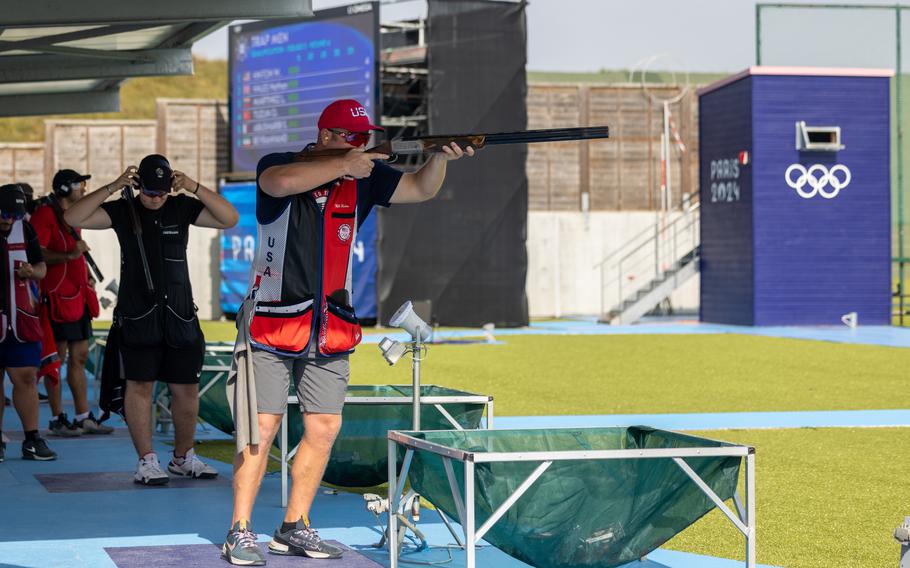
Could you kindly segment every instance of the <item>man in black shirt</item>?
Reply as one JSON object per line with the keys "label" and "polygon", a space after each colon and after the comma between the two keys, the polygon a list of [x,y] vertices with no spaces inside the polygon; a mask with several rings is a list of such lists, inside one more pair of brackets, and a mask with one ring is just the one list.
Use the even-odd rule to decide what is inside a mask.
{"label": "man in black shirt", "polygon": [[[4,371],[9,375],[13,386],[13,402],[22,423],[25,436],[22,446],[22,459],[45,461],[56,459],[56,455],[38,435],[38,413],[37,370],[40,362],[42,331],[38,316],[38,281],[45,277],[46,270],[37,237],[31,225],[26,221],[26,198],[18,183],[0,186],[0,390]],[[0,462],[5,458],[5,445],[0,437]],[[0,404],[0,426],[4,407]]]}
{"label": "man in black shirt", "polygon": [[[364,151],[373,130],[383,130],[371,124],[365,108],[353,99],[333,101],[319,116],[317,141],[299,153],[270,154],[261,159],[257,168],[256,212],[259,236],[249,295],[238,317],[239,325],[248,326],[255,396],[237,398],[237,375],[228,380],[239,442],[234,462],[234,508],[232,525],[222,549],[223,557],[235,565],[264,565],[249,522],[271,444],[286,410],[290,381],[294,382],[304,422],[304,434],[292,467],[292,490],[283,523],[276,529],[268,551],[282,555],[303,555],[315,558],[340,558],[343,550],[322,540],[309,523],[310,508],[341,424],[341,415],[349,374],[348,355],[361,340],[361,331],[351,304],[352,248],[357,230],[375,205],[386,207],[393,203],[414,203],[433,199],[441,187],[448,162],[475,153],[471,147],[464,151],[454,144],[433,155],[418,172],[403,174],[383,163],[389,156]],[[248,428],[236,416],[255,416]],[[257,429],[258,443],[253,443],[250,429]],[[317,156],[324,150],[333,151],[331,156]],[[248,336],[244,328],[237,337]]]}
{"label": "man in black shirt", "polygon": [[[186,253],[189,225],[222,229],[235,226],[239,214],[224,198],[178,171],[173,171],[164,156],[150,155],[143,159],[138,168],[130,166],[117,180],[82,198],[66,210],[65,219],[71,226],[92,229],[114,228],[121,248],[121,282],[114,322],[120,334],[121,378],[126,379],[125,412],[131,436],[139,458],[135,479],[138,484],[159,485],[169,482],[152,447],[150,416],[153,387],[155,380],[167,383],[173,396],[171,410],[175,428],[175,444],[168,471],[176,475],[197,478],[214,478],[218,473],[196,457],[193,448],[198,405],[198,384],[204,355],[204,339],[195,311],[188,271]],[[120,188],[126,188],[122,199],[104,202]],[[138,199],[132,196],[133,187],[139,189]]]}

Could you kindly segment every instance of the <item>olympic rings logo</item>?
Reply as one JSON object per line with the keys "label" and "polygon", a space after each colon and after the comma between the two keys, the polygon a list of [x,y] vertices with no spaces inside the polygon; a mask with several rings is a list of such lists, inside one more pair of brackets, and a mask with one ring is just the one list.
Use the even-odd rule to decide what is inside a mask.
{"label": "olympic rings logo", "polygon": [[[852,174],[846,166],[838,164],[828,169],[825,165],[815,164],[807,168],[797,163],[789,166],[785,173],[785,181],[791,188],[795,189],[799,196],[805,199],[810,199],[817,194],[826,199],[832,199],[851,182]],[[793,179],[792,172],[799,172],[798,178]],[[803,189],[808,185],[811,191]],[[831,190],[827,189],[830,185]]]}

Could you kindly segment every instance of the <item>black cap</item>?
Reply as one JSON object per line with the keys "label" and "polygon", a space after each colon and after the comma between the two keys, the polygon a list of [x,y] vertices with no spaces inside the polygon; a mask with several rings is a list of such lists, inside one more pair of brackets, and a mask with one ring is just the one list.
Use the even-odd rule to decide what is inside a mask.
{"label": "black cap", "polygon": [[26,214],[26,199],[23,191],[19,184],[7,184],[0,187],[0,213],[7,215],[22,217]]}
{"label": "black cap", "polygon": [[69,185],[75,183],[81,182],[90,179],[92,175],[83,175],[71,169],[60,169],[54,176],[52,183],[52,188],[55,192],[59,192],[65,186],[67,186],[66,192],[68,193]]}
{"label": "black cap", "polygon": [[156,154],[146,156],[141,162],[138,169],[138,173],[142,186],[149,191],[163,193],[171,192],[172,180],[172,169],[167,159],[163,156]]}

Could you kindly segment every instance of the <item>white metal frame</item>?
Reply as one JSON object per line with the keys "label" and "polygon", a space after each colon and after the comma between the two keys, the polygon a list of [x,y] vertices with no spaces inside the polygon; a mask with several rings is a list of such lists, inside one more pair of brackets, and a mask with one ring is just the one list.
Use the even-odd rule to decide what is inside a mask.
{"label": "white metal frame", "polygon": [[[406,480],[414,452],[418,450],[434,453],[442,457],[459,521],[465,537],[466,568],[476,568],[476,545],[488,531],[555,461],[609,459],[672,459],[714,503],[743,535],[746,542],[745,567],[756,568],[755,448],[744,446],[702,447],[659,449],[506,452],[469,452],[414,438],[408,432],[390,431],[388,435],[389,467],[389,534],[396,535],[398,522],[395,513],[399,509],[403,484],[399,485],[399,480]],[[497,509],[483,525],[475,527],[475,464],[492,462],[541,462],[538,466]],[[745,483],[746,502],[744,508],[738,494],[734,497],[737,513],[733,512],[687,463],[684,459],[712,456],[744,457],[746,462]],[[464,472],[463,492],[457,485],[452,460],[463,462]],[[402,470],[397,472],[397,450],[399,445],[407,447]],[[390,546],[390,568],[398,568],[398,547]]]}
{"label": "white metal frame", "polygon": [[[457,431],[465,429],[443,408],[442,404],[484,404],[486,411],[486,429],[492,429],[494,418],[494,402],[492,396],[482,395],[443,395],[439,396],[420,396],[420,405],[433,405]],[[286,508],[288,499],[288,462],[296,455],[297,447],[289,451],[287,434],[288,428],[288,416],[286,411],[282,418],[279,437],[281,472],[281,506]],[[381,405],[390,404],[406,406],[412,404],[412,397],[352,396],[346,396],[344,405]],[[296,395],[288,395],[288,405],[299,405],[299,401]],[[411,388],[411,385],[387,385],[394,387]]]}

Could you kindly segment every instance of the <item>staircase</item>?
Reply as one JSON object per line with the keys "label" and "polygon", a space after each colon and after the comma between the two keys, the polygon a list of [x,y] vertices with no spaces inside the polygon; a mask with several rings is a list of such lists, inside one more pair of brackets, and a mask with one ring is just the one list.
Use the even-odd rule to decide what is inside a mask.
{"label": "staircase", "polygon": [[664,301],[677,289],[699,272],[700,245],[699,240],[699,212],[696,204],[683,211],[663,214],[649,227],[634,236],[614,251],[595,266],[601,273],[601,323],[618,324],[632,324]]}

